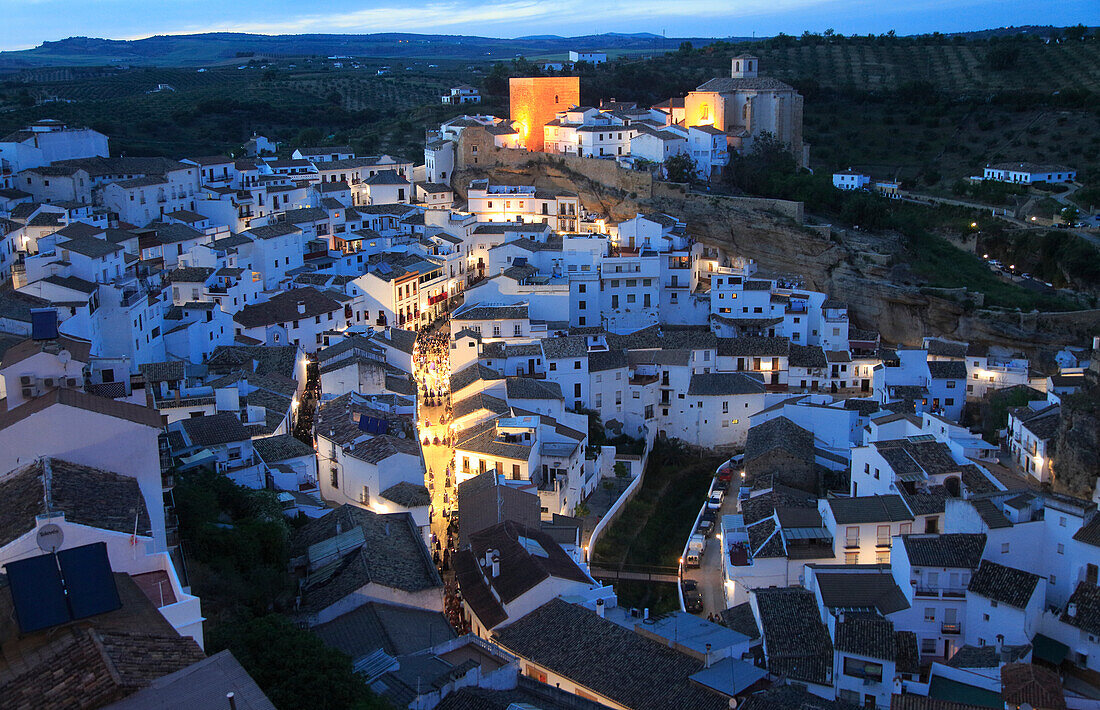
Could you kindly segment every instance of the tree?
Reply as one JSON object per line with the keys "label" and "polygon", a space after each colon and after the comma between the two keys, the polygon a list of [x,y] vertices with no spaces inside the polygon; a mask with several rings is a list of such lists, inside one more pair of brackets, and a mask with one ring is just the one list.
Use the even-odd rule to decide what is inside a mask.
{"label": "tree", "polygon": [[580,501],[574,506],[573,516],[577,518],[584,518],[591,514],[591,510],[585,501]]}
{"label": "tree", "polygon": [[998,70],[1005,70],[1013,68],[1016,64],[1020,55],[1020,47],[1014,42],[1000,42],[990,48],[986,56],[986,63],[991,69]]}
{"label": "tree", "polygon": [[1069,41],[1080,41],[1086,38],[1088,34],[1088,28],[1081,24],[1074,26],[1065,28],[1064,33],[1065,39]]}
{"label": "tree", "polygon": [[510,75],[507,67],[502,63],[499,62],[494,64],[492,68],[483,81],[482,88],[486,94],[496,96],[505,96],[508,94],[509,84],[508,80]]}
{"label": "tree", "polygon": [[615,463],[613,468],[615,476],[619,479],[622,480],[629,476],[629,470],[625,463],[619,461]]}
{"label": "tree", "polygon": [[296,626],[282,616],[273,614],[217,628],[208,641],[207,650],[211,653],[228,648],[277,708],[323,708],[327,710],[380,710],[389,704],[376,696],[354,672],[350,658],[341,652],[327,646],[315,635]]}
{"label": "tree", "polygon": [[1060,215],[1064,223],[1072,225],[1078,222],[1080,214],[1080,210],[1075,206],[1070,205],[1065,207],[1060,211]]}
{"label": "tree", "polygon": [[693,180],[696,174],[696,164],[693,158],[687,153],[680,153],[669,157],[665,160],[664,165],[665,174],[667,179],[672,182],[689,182]]}
{"label": "tree", "polygon": [[614,481],[608,478],[604,478],[602,482],[602,486],[608,493],[608,505],[610,506],[613,501],[613,492],[616,486]]}

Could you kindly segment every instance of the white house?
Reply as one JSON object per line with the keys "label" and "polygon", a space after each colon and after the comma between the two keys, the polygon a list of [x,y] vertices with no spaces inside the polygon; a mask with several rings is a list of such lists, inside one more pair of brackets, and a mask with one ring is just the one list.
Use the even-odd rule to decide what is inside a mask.
{"label": "white house", "polygon": [[463,84],[451,88],[448,93],[442,96],[442,103],[448,105],[476,104],[481,102],[481,97],[479,91],[474,87],[467,84]]}
{"label": "white house", "polygon": [[470,614],[472,633],[488,641],[492,633],[523,617],[554,598],[573,595],[588,597],[596,590],[610,596],[614,593],[596,582],[545,532],[511,521],[504,521],[470,535],[470,548],[455,555],[454,562],[456,575],[466,611]]}
{"label": "white house", "polygon": [[1053,183],[1060,182],[1070,182],[1074,180],[1077,174],[1075,169],[1059,165],[1025,162],[1009,163],[988,164],[984,169],[982,179],[1028,185],[1039,182]]}
{"label": "white house", "polygon": [[970,580],[966,594],[966,610],[964,636],[968,644],[977,646],[994,645],[1017,645],[1029,643],[1039,629],[1039,623],[1045,600],[1045,585],[1041,576],[984,559]]}
{"label": "white house", "polygon": [[851,170],[838,172],[833,174],[832,179],[834,187],[844,190],[849,190],[866,189],[871,182],[871,177]]}
{"label": "white house", "polygon": [[967,594],[970,578],[981,562],[987,535],[980,533],[954,533],[950,534],[909,534],[896,538],[891,557],[891,567],[896,583],[909,600],[910,608],[899,617],[898,623],[916,633],[921,656],[948,659],[964,644]]}
{"label": "white house", "polygon": [[593,64],[601,64],[607,62],[607,55],[605,52],[583,51],[577,51],[569,50],[569,61],[574,63],[581,61]]}

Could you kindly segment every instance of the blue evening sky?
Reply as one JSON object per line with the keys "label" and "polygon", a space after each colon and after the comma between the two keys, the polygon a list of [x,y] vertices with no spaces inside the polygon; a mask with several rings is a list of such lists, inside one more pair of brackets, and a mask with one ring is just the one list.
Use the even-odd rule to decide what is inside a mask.
{"label": "blue evening sky", "polygon": [[1003,26],[1097,24],[1100,14],[1096,0],[601,0],[359,0],[355,2],[332,0],[0,0],[0,49],[30,48],[44,41],[76,36],[130,39],[162,34],[232,31],[273,34],[407,32],[513,37],[534,34],[582,35],[607,32],[665,32],[669,37],[795,34],[832,28],[843,34],[881,33],[893,29],[902,34],[975,30]]}

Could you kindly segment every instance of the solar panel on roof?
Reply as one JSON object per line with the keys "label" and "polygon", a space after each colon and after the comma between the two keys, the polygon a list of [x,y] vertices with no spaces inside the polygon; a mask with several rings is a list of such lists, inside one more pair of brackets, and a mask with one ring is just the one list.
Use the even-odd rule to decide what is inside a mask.
{"label": "solar panel on roof", "polygon": [[7,563],[5,567],[9,580],[18,623],[23,634],[119,609],[121,605],[110,564],[105,543],[99,542],[61,551],[55,555],[47,554]]}
{"label": "solar panel on roof", "polygon": [[105,543],[101,542],[63,550],[57,553],[73,619],[81,619],[119,609],[121,604],[110,563]]}
{"label": "solar panel on roof", "polygon": [[47,554],[6,563],[5,567],[12,595],[17,621],[22,632],[27,633],[51,627],[69,621],[70,616],[61,575],[53,555]]}
{"label": "solar panel on roof", "polygon": [[58,336],[58,322],[56,309],[31,309],[32,333],[32,339],[39,340],[56,339]]}

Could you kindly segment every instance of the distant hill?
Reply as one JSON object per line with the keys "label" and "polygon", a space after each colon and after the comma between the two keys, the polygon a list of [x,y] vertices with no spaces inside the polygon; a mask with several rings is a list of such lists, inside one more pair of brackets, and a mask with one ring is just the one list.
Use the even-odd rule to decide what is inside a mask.
{"label": "distant hill", "polygon": [[157,36],[136,40],[117,40],[83,37],[73,37],[43,44],[33,49],[0,53],[0,69],[18,69],[47,66],[127,65],[140,66],[195,66],[230,63],[243,57],[344,56],[383,58],[466,59],[510,59],[518,55],[534,58],[563,54],[571,49],[603,50],[613,55],[675,50],[684,40],[703,46],[714,40],[706,38],[666,38],[649,33],[627,34],[614,33],[574,37],[547,35],[508,39],[455,35],[427,35],[404,33],[283,35],[266,35],[239,33],[205,33],[205,34]]}

